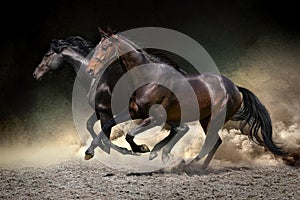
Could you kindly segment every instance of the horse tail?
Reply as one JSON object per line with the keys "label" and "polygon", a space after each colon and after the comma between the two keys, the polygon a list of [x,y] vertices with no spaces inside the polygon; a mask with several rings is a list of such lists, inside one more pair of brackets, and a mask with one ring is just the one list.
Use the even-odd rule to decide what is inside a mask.
{"label": "horse tail", "polygon": [[[272,139],[272,124],[270,116],[266,108],[252,92],[245,88],[237,86],[238,90],[242,93],[243,99],[243,105],[237,113],[233,116],[232,120],[239,121],[243,121],[241,124],[241,130],[242,132],[247,123],[249,126],[249,131],[248,136],[251,140],[260,145],[265,147],[275,155],[283,156],[287,154],[287,152],[283,151],[281,147],[277,146]],[[261,134],[259,136],[259,129]]]}

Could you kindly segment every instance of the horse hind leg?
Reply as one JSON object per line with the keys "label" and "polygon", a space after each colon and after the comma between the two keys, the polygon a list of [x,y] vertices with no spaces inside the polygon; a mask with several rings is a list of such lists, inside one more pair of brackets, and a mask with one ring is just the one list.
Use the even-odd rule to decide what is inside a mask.
{"label": "horse hind leg", "polygon": [[206,169],[211,161],[217,150],[220,145],[221,145],[222,141],[220,137],[219,137],[213,148],[208,154],[205,159],[202,166],[201,165],[201,169]]}
{"label": "horse hind leg", "polygon": [[203,130],[205,134],[206,135],[208,128],[209,123],[210,121],[211,115],[208,116],[203,119],[202,119],[199,121]]}
{"label": "horse hind leg", "polygon": [[[222,141],[220,137],[219,137],[217,141],[212,149],[208,154],[205,159],[202,166],[201,167],[202,169],[206,169],[208,166],[213,157],[217,150],[220,145],[221,145]],[[208,116],[203,119],[199,121],[206,136],[208,129],[211,118],[211,115]]]}
{"label": "horse hind leg", "polygon": [[189,131],[189,127],[185,124],[181,124],[179,128],[178,126],[174,131],[175,132],[173,137],[169,143],[168,143],[166,147],[164,147],[162,154],[162,160],[165,165],[169,160],[169,155],[171,151],[177,142]]}
{"label": "horse hind leg", "polygon": [[158,156],[158,152],[173,138],[177,131],[175,130],[177,127],[178,126],[170,125],[171,126],[169,135],[162,140],[154,146],[150,153],[149,158],[149,160],[152,160]]}
{"label": "horse hind leg", "polygon": [[[218,135],[217,138],[216,142],[214,142],[213,146],[207,155],[201,167],[201,169],[206,169],[211,161],[216,152],[220,145],[221,145],[222,141],[220,137],[217,132],[219,131],[217,130],[216,129],[216,133],[213,133]],[[205,135],[207,135],[207,131],[209,126],[209,120],[206,122],[200,121],[201,126],[202,126],[205,133]],[[203,157],[201,156],[200,158],[199,154],[192,163],[196,162],[194,161],[198,161]]]}
{"label": "horse hind leg", "polygon": [[158,154],[157,152],[161,150],[164,146],[166,146],[163,150],[162,155],[162,159],[165,164],[168,162],[169,158],[169,154],[176,143],[188,132],[189,128],[186,124],[183,124],[179,126],[178,124],[169,124],[171,127],[169,135],[157,144],[155,145],[150,154],[149,159],[150,160],[154,159]]}
{"label": "horse hind leg", "polygon": [[226,104],[222,103],[224,104],[217,108],[219,108],[219,110],[214,110],[211,115],[199,121],[204,131],[206,136],[205,141],[200,152],[197,156],[192,163],[201,159],[206,155],[207,155],[205,159],[201,168],[206,169],[211,161],[219,146],[221,145],[222,141],[218,133],[222,128],[226,120],[225,121],[226,115]]}

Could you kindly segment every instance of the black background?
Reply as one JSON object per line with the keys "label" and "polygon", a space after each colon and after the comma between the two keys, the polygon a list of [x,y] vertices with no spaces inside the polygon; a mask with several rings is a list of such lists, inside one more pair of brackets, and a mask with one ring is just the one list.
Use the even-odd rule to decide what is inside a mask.
{"label": "black background", "polygon": [[[260,33],[267,33],[273,31],[273,27],[281,30],[291,37],[299,37],[299,16],[296,4],[291,1],[274,2],[270,0],[234,1],[177,1],[173,0],[135,1],[113,1],[106,0],[82,1],[76,0],[60,1],[49,0],[33,2],[24,1],[20,2],[10,1],[1,6],[1,35],[0,87],[1,91],[0,98],[1,109],[0,118],[3,126],[10,118],[17,117],[26,122],[27,113],[34,113],[40,90],[48,90],[42,94],[48,94],[49,104],[51,104],[51,96],[58,93],[71,101],[72,83],[73,78],[64,78],[72,74],[72,69],[66,69],[61,73],[40,82],[33,79],[32,74],[35,69],[48,49],[50,40],[54,38],[62,39],[72,35],[78,35],[95,43],[99,42],[98,26],[105,28],[109,26],[116,30],[121,31],[139,27],[153,26],[169,28],[179,31],[195,39],[207,50],[221,70],[227,70],[222,67],[223,63],[229,59],[234,60],[240,56],[257,38]],[[58,88],[54,93],[51,87]]]}

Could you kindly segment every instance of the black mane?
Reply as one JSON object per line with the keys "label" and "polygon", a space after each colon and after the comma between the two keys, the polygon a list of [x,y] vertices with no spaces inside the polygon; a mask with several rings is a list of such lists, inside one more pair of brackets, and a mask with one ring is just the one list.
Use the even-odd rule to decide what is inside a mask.
{"label": "black mane", "polygon": [[[80,52],[85,56],[86,56],[97,46],[79,36],[70,36],[65,39],[61,39],[59,40],[53,39],[50,45],[51,49],[57,53],[61,53],[61,51],[65,48],[70,47]],[[164,63],[168,65],[172,66],[183,74],[187,73],[177,65],[179,64],[176,63],[162,52],[158,49],[157,49],[148,48],[143,50],[148,54],[150,60],[157,63]]]}
{"label": "black mane", "polygon": [[183,74],[187,74],[187,72],[181,68],[180,67],[180,66],[165,54],[165,53],[158,49],[146,48],[148,49],[144,49],[145,52],[149,54],[149,59],[153,61],[153,62],[160,63],[164,63],[170,66],[172,66],[177,70]]}
{"label": "black mane", "polygon": [[54,39],[52,41],[50,45],[51,49],[56,52],[59,53],[65,48],[67,47],[71,47],[73,49],[77,49],[75,50],[79,51],[86,56],[88,55],[90,51],[92,51],[95,47],[95,45],[79,36],[70,36],[65,39],[58,40]]}

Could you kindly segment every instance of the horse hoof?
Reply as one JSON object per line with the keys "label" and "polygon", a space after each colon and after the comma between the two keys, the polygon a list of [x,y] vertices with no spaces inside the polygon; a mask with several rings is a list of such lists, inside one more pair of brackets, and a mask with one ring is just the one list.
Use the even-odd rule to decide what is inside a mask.
{"label": "horse hoof", "polygon": [[92,156],[94,155],[87,153],[86,153],[84,158],[85,160],[89,160],[94,157]]}
{"label": "horse hoof", "polygon": [[152,160],[158,156],[158,153],[154,152],[151,152],[149,156],[149,160]]}
{"label": "horse hoof", "polygon": [[143,153],[150,152],[150,150],[148,146],[144,144],[143,143],[140,147],[141,152]]}

